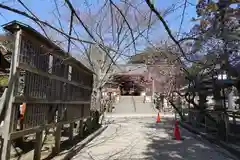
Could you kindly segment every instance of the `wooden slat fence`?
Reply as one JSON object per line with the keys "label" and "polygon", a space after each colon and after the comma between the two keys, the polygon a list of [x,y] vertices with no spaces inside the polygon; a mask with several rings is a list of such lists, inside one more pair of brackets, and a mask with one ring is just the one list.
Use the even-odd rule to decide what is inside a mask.
{"label": "wooden slat fence", "polygon": [[[60,145],[61,129],[63,124],[70,124],[71,127],[73,123],[78,122],[82,125],[82,121],[90,116],[90,106],[93,76],[92,72],[80,65],[78,61],[70,57],[69,61],[65,61],[69,56],[56,46],[52,44],[45,38],[31,28],[22,25],[18,23],[13,23],[4,27],[15,35],[15,51],[12,57],[11,70],[9,80],[13,82],[9,84],[7,96],[9,96],[5,101],[6,109],[4,119],[4,126],[2,135],[3,139],[2,159],[9,160],[11,141],[17,138],[36,133],[36,143],[34,155],[34,159],[41,159],[39,146],[40,148],[42,141],[42,135],[44,130],[51,127],[55,127],[55,150],[57,154],[60,150]],[[22,121],[19,120],[20,105],[24,103],[26,104],[26,110]]]}

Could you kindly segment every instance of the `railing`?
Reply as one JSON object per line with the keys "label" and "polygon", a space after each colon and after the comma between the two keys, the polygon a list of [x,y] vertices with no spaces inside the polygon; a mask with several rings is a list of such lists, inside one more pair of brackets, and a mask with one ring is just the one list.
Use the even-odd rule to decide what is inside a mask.
{"label": "railing", "polygon": [[[196,110],[190,109],[188,113],[187,120],[188,123],[195,127],[204,129],[204,132],[210,133],[214,135],[219,136],[219,134],[225,134],[225,139],[226,141],[230,140],[234,141],[235,140],[239,140],[240,138],[240,133],[239,131],[240,127],[240,122],[239,124],[237,123],[239,119],[239,123],[240,121],[240,113],[238,112],[230,111],[226,111],[227,114],[223,113],[224,112],[218,111],[208,110],[207,113],[216,120],[216,123],[209,119],[207,115],[205,114],[201,114],[200,111]],[[219,128],[220,119],[224,121],[224,123],[221,123],[225,125],[224,133],[220,133],[224,131],[220,129],[222,128],[220,126]]]}
{"label": "railing", "polygon": [[[212,131],[217,132],[217,127],[215,123],[211,123],[213,122],[207,118],[206,115],[201,115],[199,111],[195,110],[189,110],[187,118],[187,121],[195,127],[204,127],[205,129],[205,131]],[[214,115],[212,114],[210,115],[214,117]]]}

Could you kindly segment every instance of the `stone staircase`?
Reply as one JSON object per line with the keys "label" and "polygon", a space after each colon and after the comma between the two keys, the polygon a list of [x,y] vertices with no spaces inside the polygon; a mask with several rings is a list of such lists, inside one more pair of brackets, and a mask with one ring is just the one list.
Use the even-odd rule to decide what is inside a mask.
{"label": "stone staircase", "polygon": [[152,103],[144,103],[144,97],[142,96],[121,96],[120,101],[116,104],[115,105],[115,109],[114,113],[119,114],[156,114],[157,112],[158,111],[154,108]]}

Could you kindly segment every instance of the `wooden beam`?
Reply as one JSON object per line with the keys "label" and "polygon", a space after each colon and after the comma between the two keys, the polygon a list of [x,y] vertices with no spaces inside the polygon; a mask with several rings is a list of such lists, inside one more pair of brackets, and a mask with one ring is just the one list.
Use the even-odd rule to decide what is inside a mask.
{"label": "wooden beam", "polygon": [[80,137],[83,137],[83,122],[82,118],[79,122],[78,130]]}
{"label": "wooden beam", "polygon": [[2,112],[4,108],[6,102],[5,101],[7,92],[7,88],[6,87],[2,95],[0,103],[0,117],[2,121],[4,117],[4,115],[2,115]]}
{"label": "wooden beam", "polygon": [[34,155],[34,160],[40,160],[41,158],[41,153],[42,143],[43,131],[39,131],[41,132],[36,132],[35,144]]}
{"label": "wooden beam", "polygon": [[62,125],[60,125],[56,127],[55,136],[55,145],[54,154],[56,154],[60,153],[60,149],[61,139],[61,135]]}
{"label": "wooden beam", "polygon": [[18,82],[18,78],[19,74],[18,73],[17,68],[19,61],[20,46],[21,36],[21,29],[16,32],[15,33],[15,41],[14,52],[12,55],[10,72],[8,90],[7,88],[6,99],[3,100],[6,102],[6,109],[4,122],[3,135],[2,139],[3,137],[2,153],[1,158],[2,160],[6,160],[10,159],[11,141],[9,139],[9,134],[12,130],[12,126],[14,119],[14,110],[17,109],[13,106],[14,92],[16,86],[16,82]]}
{"label": "wooden beam", "polygon": [[14,98],[14,102],[12,103],[20,103],[24,102],[30,104],[77,104],[75,105],[80,104],[89,104],[92,102],[88,101],[68,101],[56,100],[52,101],[45,99],[41,99],[28,97],[22,96],[17,96]]}
{"label": "wooden beam", "polygon": [[74,124],[75,122],[71,123],[70,122],[69,133],[69,140],[73,140],[74,136],[73,134],[74,132]]}
{"label": "wooden beam", "polygon": [[63,124],[67,124],[81,120],[89,118],[89,116],[87,117],[81,118],[71,119],[73,120],[64,121],[56,123],[48,124],[41,126],[37,126],[32,128],[19,131],[18,131],[11,133],[10,132],[10,136],[9,139],[12,140],[16,139],[20,137],[22,137],[29,134],[34,134],[32,133],[38,132],[42,130],[45,130],[46,129],[55,127],[65,125]]}
{"label": "wooden beam", "polygon": [[47,78],[58,80],[65,83],[70,84],[83,88],[83,89],[92,90],[92,87],[87,86],[73,81],[69,81],[68,79],[61,77],[51,74],[47,73],[36,68],[35,68],[23,63],[20,63],[18,67],[18,69],[22,69],[36,74],[46,77],[49,77]]}

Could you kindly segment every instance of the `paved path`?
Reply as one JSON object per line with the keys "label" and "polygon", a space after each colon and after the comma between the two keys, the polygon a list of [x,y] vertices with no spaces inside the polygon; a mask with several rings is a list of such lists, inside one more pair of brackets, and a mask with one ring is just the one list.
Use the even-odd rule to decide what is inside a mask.
{"label": "paved path", "polygon": [[107,129],[101,134],[83,148],[72,160],[228,160],[232,159],[226,151],[211,144],[204,140],[203,140],[183,129],[181,129],[181,133],[184,140],[182,141],[178,141],[172,140],[173,128],[173,123],[172,118],[162,118],[161,123],[155,124],[155,117],[113,117],[108,119],[109,125]]}
{"label": "paved path", "polygon": [[122,96],[120,102],[115,107],[115,112],[106,116],[106,120],[108,127],[105,131],[84,147],[72,160],[212,160],[230,160],[231,158],[226,154],[227,152],[222,149],[216,147],[181,128],[181,133],[184,140],[182,141],[176,141],[172,139],[173,131],[173,115],[169,114],[161,114],[161,123],[156,124],[155,122],[157,113],[155,109],[153,108],[151,103],[143,103],[143,97]]}

